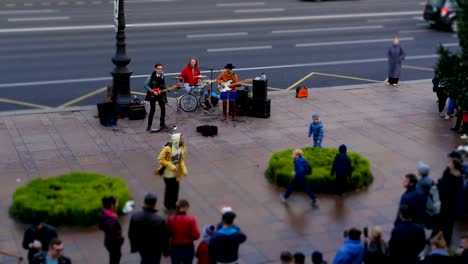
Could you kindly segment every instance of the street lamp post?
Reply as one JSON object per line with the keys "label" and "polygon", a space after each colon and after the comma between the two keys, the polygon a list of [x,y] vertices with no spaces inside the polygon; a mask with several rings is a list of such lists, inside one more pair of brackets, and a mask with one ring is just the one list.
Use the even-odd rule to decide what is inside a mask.
{"label": "street lamp post", "polygon": [[115,0],[114,13],[114,17],[116,25],[116,51],[115,55],[112,59],[113,64],[116,66],[111,73],[113,77],[113,101],[116,102],[120,109],[119,110],[120,114],[124,114],[126,108],[129,104],[131,100],[130,87],[130,77],[132,73],[127,67],[131,60],[126,53],[125,19],[124,8],[124,0]]}

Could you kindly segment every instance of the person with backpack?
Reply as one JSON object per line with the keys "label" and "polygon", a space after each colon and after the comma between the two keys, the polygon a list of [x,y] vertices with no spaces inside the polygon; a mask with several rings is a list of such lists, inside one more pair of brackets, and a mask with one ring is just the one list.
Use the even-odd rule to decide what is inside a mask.
{"label": "person with backpack", "polygon": [[318,206],[318,199],[307,184],[306,180],[306,176],[312,174],[312,167],[309,161],[308,161],[303,157],[303,153],[301,149],[294,149],[292,155],[293,160],[294,158],[294,170],[293,174],[294,178],[292,183],[284,194],[280,194],[280,198],[284,203],[288,199],[291,194],[297,187],[302,186],[312,201],[313,206]]}
{"label": "person with backpack", "polygon": [[185,163],[185,158],[186,148],[184,144],[184,138],[182,134],[178,133],[172,135],[171,138],[172,142],[166,144],[166,145],[159,154],[158,159],[160,166],[156,171],[156,174],[164,177],[165,187],[164,205],[167,211],[175,210],[178,198],[179,188],[179,183],[182,177],[187,175],[187,169]]}

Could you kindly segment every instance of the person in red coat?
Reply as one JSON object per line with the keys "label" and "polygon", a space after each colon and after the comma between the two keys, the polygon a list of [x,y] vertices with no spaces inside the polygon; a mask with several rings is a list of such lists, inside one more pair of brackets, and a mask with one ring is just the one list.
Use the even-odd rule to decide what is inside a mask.
{"label": "person in red coat", "polygon": [[190,206],[187,200],[182,199],[178,201],[176,208],[176,214],[168,218],[167,224],[166,226],[168,235],[170,239],[171,251],[171,264],[192,264],[195,255],[194,242],[200,238],[200,233],[197,226],[196,220],[193,216],[186,214]]}
{"label": "person in red coat", "polygon": [[193,86],[197,85],[200,79],[199,77],[194,77],[200,75],[200,71],[198,63],[198,60],[195,58],[191,58],[188,63],[184,68],[180,74],[179,77],[183,82],[187,94],[191,92],[191,87],[189,86]]}
{"label": "person in red coat", "polygon": [[212,235],[215,231],[215,229],[214,225],[209,225],[211,226],[206,226],[204,229],[204,234],[202,240],[198,246],[196,253],[196,256],[198,260],[197,264],[210,264],[209,257],[209,239],[210,241]]}

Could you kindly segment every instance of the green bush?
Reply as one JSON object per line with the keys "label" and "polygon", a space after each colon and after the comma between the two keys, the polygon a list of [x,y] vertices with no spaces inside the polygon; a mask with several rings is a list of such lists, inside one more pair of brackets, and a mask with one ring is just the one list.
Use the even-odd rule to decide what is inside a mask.
{"label": "green bush", "polygon": [[18,188],[13,195],[13,204],[11,208],[11,213],[21,221],[28,223],[33,215],[40,216],[45,222],[55,225],[92,225],[97,223],[99,212],[102,207],[101,199],[105,196],[113,196],[117,198],[119,205],[119,213],[127,201],[131,199],[126,183],[122,179],[108,177],[95,173],[73,172],[68,174],[46,179],[41,178],[32,180],[25,186]]}
{"label": "green bush", "polygon": [[[335,157],[338,153],[338,149],[330,148],[326,149],[318,148],[303,148],[303,154],[304,158],[310,161],[313,169],[312,175],[307,175],[307,184],[311,187],[314,192],[325,193],[330,193],[335,191],[335,176],[330,176],[331,168]],[[293,179],[294,166],[292,156],[292,149],[286,150],[274,153],[270,159],[267,171],[267,177],[275,184],[279,186],[286,187],[290,185]],[[351,160],[353,170],[351,178],[347,178],[346,191],[358,190],[366,187],[372,182],[373,178],[371,174],[369,161],[365,158],[356,153],[347,151],[347,153]]]}

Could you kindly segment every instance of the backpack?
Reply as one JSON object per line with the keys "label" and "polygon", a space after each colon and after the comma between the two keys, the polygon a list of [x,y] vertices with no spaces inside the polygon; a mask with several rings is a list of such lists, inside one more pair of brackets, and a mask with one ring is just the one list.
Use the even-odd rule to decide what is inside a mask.
{"label": "backpack", "polygon": [[311,164],[308,160],[304,159],[304,169],[305,175],[309,175],[312,174],[312,168]]}
{"label": "backpack", "polygon": [[426,204],[426,211],[425,211],[427,215],[432,216],[436,215],[440,213],[441,205],[439,194],[439,192],[437,187],[434,183],[430,189],[428,198]]}
{"label": "backpack", "polygon": [[296,88],[296,98],[304,98],[308,97],[308,88],[304,86],[301,86]]}

